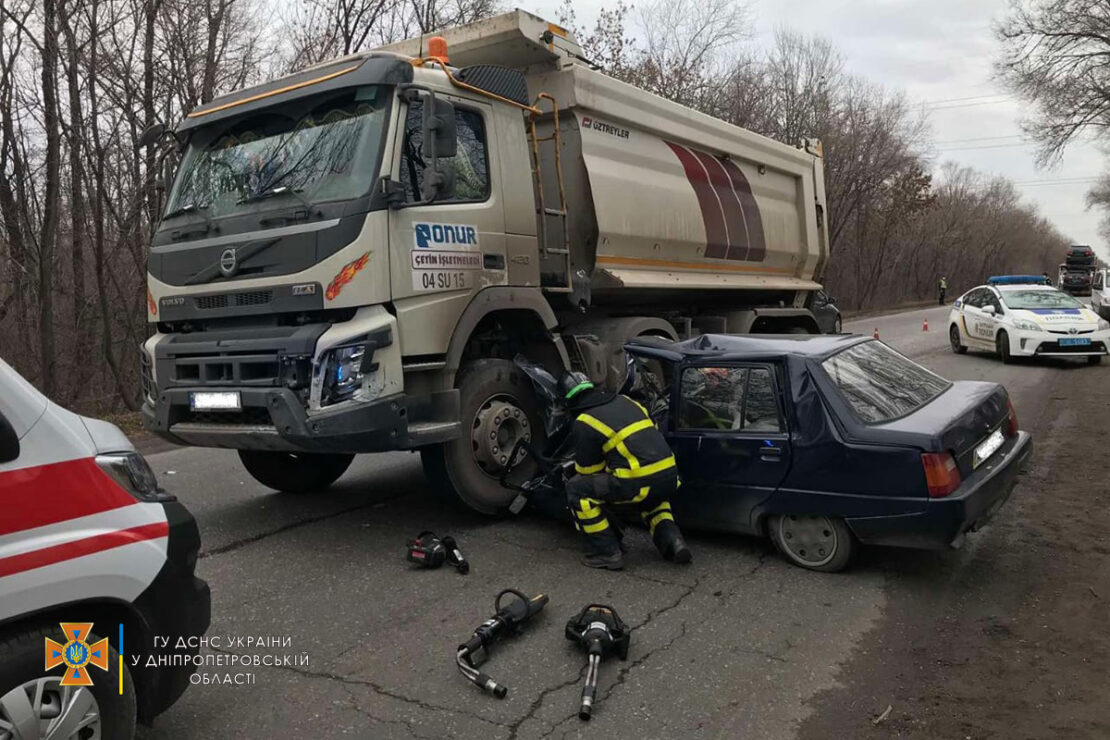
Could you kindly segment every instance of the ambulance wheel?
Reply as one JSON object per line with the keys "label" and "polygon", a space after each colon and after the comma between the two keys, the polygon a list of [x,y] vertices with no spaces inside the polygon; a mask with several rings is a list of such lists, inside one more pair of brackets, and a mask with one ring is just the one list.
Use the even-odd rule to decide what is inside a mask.
{"label": "ambulance wheel", "polygon": [[1005,331],[1001,331],[997,334],[996,341],[996,348],[999,356],[1004,364],[1011,364],[1015,361],[1011,354],[1010,343],[1008,335]]}
{"label": "ambulance wheel", "polygon": [[[0,639],[0,737],[39,737],[63,740],[87,740],[94,737],[103,740],[129,740],[134,736],[136,725],[136,695],[129,669],[123,667],[123,691],[120,695],[120,663],[117,652],[109,646],[106,672],[91,664],[87,666],[93,686],[60,686],[65,663],[48,671],[44,670],[44,640],[48,638],[64,643],[65,639],[58,624],[11,634]],[[87,644],[91,645],[100,640],[99,636],[90,633]]]}
{"label": "ambulance wheel", "polygon": [[1101,364],[1102,359],[1102,355],[1093,355],[1087,357],[1087,363],[1090,365],[1097,365]]}
{"label": "ambulance wheel", "polygon": [[248,473],[257,481],[265,486],[284,493],[300,494],[324,489],[339,479],[348,468],[354,458],[354,454],[312,453],[299,453],[278,451],[240,450],[239,456]]}
{"label": "ambulance wheel", "polygon": [[[456,384],[460,392],[460,415],[463,425],[461,436],[453,441],[421,448],[421,457],[426,476],[442,490],[454,493],[470,508],[480,513],[494,515],[503,512],[518,493],[501,485],[500,480],[509,462],[509,455],[518,440],[524,439],[535,445],[542,445],[545,435],[530,380],[512,362],[498,359],[482,359],[470,363],[459,372]],[[538,466],[529,456],[511,468],[507,481],[518,485],[537,475]]]}
{"label": "ambulance wheel", "polygon": [[962,344],[959,329],[956,324],[952,324],[950,328],[950,342],[953,352],[957,354],[967,354],[968,347]]}
{"label": "ambulance wheel", "polygon": [[768,532],[776,548],[790,562],[800,567],[821,572],[838,572],[847,567],[853,559],[857,546],[856,541],[845,523],[841,519],[832,517],[800,515],[777,515],[769,517]]}

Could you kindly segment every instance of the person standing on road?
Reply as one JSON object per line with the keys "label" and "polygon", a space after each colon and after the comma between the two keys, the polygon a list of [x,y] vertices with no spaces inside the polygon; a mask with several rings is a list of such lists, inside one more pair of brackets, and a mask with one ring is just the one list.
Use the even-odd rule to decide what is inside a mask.
{"label": "person standing on road", "polygon": [[944,305],[946,296],[947,284],[947,280],[946,276],[941,276],[938,282],[939,298],[939,305]]}
{"label": "person standing on road", "polygon": [[577,530],[583,534],[585,556],[582,562],[589,567],[619,570],[624,566],[620,537],[609,521],[603,507],[627,507],[638,513],[649,528],[655,546],[666,559],[682,564],[691,562],[692,556],[673,517],[670,499],[680,484],[673,452],[643,406],[627,396],[599,391],[582,373],[572,372],[563,377],[561,388],[570,410],[577,415],[572,428],[576,475],[567,484],[567,497]]}

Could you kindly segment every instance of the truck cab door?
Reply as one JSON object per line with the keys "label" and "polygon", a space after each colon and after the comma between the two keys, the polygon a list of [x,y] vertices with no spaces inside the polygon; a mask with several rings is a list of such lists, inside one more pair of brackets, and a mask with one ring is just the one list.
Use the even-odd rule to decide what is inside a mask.
{"label": "truck cab door", "polygon": [[775,492],[789,470],[792,451],[786,427],[779,383],[773,366],[762,364],[729,365],[723,366],[684,366],[679,376],[670,421],[669,439],[678,459],[683,485],[672,502],[679,523],[688,522],[707,528],[753,531],[752,511]]}
{"label": "truck cab door", "polygon": [[[428,164],[423,141],[424,109],[428,98],[411,94],[420,88],[408,92],[409,99],[399,106],[392,172],[394,206],[390,212],[391,289],[393,301],[425,297],[433,301],[458,299],[461,311],[473,291],[486,286],[506,283],[505,220],[500,188],[500,168],[494,119],[489,103],[438,93],[435,98],[453,104],[457,144],[455,156],[438,158],[437,168],[452,175],[453,184],[429,199],[423,189]],[[423,353],[415,343],[421,334],[432,335],[431,326],[428,331],[405,332],[405,354]],[[432,349],[425,352],[442,352],[444,348]]]}

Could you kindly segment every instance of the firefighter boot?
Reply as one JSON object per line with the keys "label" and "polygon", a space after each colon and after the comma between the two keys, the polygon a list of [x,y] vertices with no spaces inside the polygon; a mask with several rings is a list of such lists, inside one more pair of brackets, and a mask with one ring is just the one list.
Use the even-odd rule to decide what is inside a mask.
{"label": "firefighter boot", "polygon": [[585,534],[583,563],[587,567],[620,571],[623,567],[623,554],[618,537],[611,527],[599,532]]}
{"label": "firefighter boot", "polygon": [[657,524],[652,535],[653,542],[663,557],[677,564],[687,564],[692,562],[692,554],[674,521],[666,520]]}

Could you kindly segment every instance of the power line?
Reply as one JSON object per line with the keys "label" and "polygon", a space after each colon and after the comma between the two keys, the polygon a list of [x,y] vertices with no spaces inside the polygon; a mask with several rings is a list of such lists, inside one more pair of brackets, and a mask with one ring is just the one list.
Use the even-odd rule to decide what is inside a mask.
{"label": "power line", "polygon": [[985,98],[1006,98],[1011,97],[1007,94],[995,93],[997,94],[987,94],[963,97],[945,99],[941,99],[922,101],[926,105],[935,105],[939,104],[961,102],[965,101],[978,100]]}
{"label": "power line", "polygon": [[929,110],[945,110],[988,105],[998,105],[1007,103],[1012,99],[1007,97],[999,100],[987,100],[976,102],[970,102],[947,105],[925,105],[924,107]]}
{"label": "power line", "polygon": [[945,152],[966,151],[1005,148],[1026,147],[1036,145],[1031,142],[1019,142],[1015,143],[1006,143],[971,146],[947,147],[940,147],[939,151]]}
{"label": "power line", "polygon": [[956,144],[969,142],[988,141],[1020,138],[1023,136],[1019,134],[1012,135],[1004,135],[985,137],[979,137],[960,139],[941,140],[936,142],[938,144]]}

